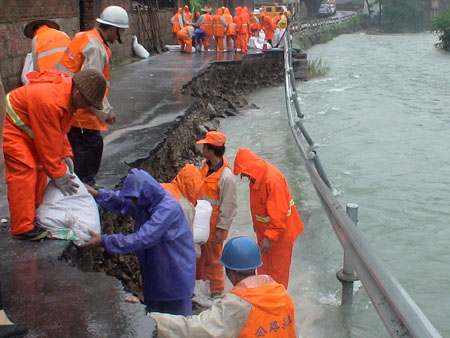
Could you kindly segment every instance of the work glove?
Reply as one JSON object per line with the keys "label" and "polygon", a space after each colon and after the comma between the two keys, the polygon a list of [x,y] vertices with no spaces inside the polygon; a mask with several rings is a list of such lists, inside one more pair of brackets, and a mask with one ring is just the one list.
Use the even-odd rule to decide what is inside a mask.
{"label": "work glove", "polygon": [[73,161],[71,157],[64,157],[62,160],[67,166],[70,173],[71,174],[75,173],[74,172],[74,166]]}
{"label": "work glove", "polygon": [[68,167],[68,169],[64,175],[60,177],[54,179],[56,186],[60,189],[64,196],[71,195],[75,194],[79,185],[75,182],[71,180],[76,176],[70,173],[70,169]]}

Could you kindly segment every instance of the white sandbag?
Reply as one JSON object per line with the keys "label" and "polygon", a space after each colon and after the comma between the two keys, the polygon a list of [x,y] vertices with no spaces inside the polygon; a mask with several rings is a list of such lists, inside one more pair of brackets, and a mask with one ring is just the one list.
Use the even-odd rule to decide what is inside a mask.
{"label": "white sandbag", "polygon": [[136,36],[133,36],[133,50],[136,55],[140,58],[145,59],[149,57],[150,55],[150,54],[145,48],[145,47],[138,43],[137,38]]}
{"label": "white sandbag", "polygon": [[97,233],[101,233],[100,219],[97,204],[92,196],[77,176],[73,180],[80,186],[74,195],[68,196],[64,196],[62,192],[56,187],[54,181],[50,181],[47,186],[42,203],[36,211],[36,220],[39,225],[49,231],[50,237],[58,239],[73,240],[75,245],[80,245],[89,240],[91,237],[87,230],[91,230]]}
{"label": "white sandbag", "polygon": [[181,47],[179,46],[181,45],[165,45],[165,48],[170,51],[177,51],[179,52]]}
{"label": "white sandbag", "polygon": [[33,64],[32,53],[27,53],[26,57],[25,58],[24,64],[21,75],[21,80],[24,85],[29,83],[29,81],[26,76],[29,72],[33,71]]}
{"label": "white sandbag", "polygon": [[193,224],[194,229],[193,233],[194,243],[198,244],[202,244],[206,243],[209,237],[210,233],[210,220],[212,212],[212,206],[208,201],[204,200],[198,200],[197,203],[194,221],[194,226]]}
{"label": "white sandbag", "polygon": [[276,30],[275,28],[274,36],[272,40],[272,42],[273,46],[277,46],[277,48],[284,48],[284,35],[285,29],[283,29],[277,28]]}
{"label": "white sandbag", "polygon": [[194,290],[193,292],[194,296],[192,299],[192,301],[204,307],[210,307],[212,306],[214,302],[210,297],[210,281],[208,280],[196,280],[195,283]]}

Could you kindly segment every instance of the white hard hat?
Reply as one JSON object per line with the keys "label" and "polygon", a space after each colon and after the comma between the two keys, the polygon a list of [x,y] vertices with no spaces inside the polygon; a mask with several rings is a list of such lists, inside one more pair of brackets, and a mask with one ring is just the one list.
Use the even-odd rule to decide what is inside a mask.
{"label": "white hard hat", "polygon": [[260,10],[259,9],[255,9],[254,12],[255,15],[259,15],[260,14]]}
{"label": "white hard hat", "polygon": [[109,6],[102,11],[101,15],[100,13],[100,18],[97,18],[96,21],[102,24],[113,26],[119,28],[129,28],[129,18],[126,10],[119,6]]}

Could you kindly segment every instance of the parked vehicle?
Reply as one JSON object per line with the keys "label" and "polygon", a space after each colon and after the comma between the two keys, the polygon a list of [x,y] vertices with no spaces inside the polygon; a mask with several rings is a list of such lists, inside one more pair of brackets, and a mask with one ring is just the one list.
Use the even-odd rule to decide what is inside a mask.
{"label": "parked vehicle", "polygon": [[319,8],[317,16],[318,18],[322,18],[327,17],[333,15],[331,7],[327,4],[321,4]]}
{"label": "parked vehicle", "polygon": [[290,11],[288,11],[286,6],[282,5],[263,5],[262,8],[262,12],[263,12],[265,16],[269,16],[269,17],[273,18],[277,16],[281,16],[281,15],[285,10],[287,13],[289,18],[290,16]]}

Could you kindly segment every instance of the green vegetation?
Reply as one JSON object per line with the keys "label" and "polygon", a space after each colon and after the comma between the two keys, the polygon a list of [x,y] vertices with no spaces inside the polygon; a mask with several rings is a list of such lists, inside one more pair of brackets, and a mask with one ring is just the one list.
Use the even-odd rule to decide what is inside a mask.
{"label": "green vegetation", "polygon": [[355,32],[361,30],[360,19],[357,15],[348,21],[344,23],[340,24],[336,24],[322,27],[318,33],[319,34],[302,34],[298,36],[297,43],[302,50],[306,50],[313,45],[321,43],[325,43],[331,40],[335,37],[341,34],[346,34]]}
{"label": "green vegetation", "polygon": [[435,45],[444,50],[450,51],[450,9],[446,10],[446,11],[439,14],[432,18],[430,22],[431,30],[440,33],[439,38],[440,42]]}
{"label": "green vegetation", "polygon": [[378,21],[381,29],[385,32],[399,33],[406,32],[417,32],[425,30],[427,27],[427,19],[425,15],[425,9],[428,4],[428,0],[380,0],[376,3],[382,5],[381,17],[378,17]]}
{"label": "green vegetation", "polygon": [[326,75],[329,71],[330,69],[327,63],[322,60],[321,58],[318,58],[314,60],[308,60],[308,68],[307,66],[308,72],[308,79],[310,79]]}

